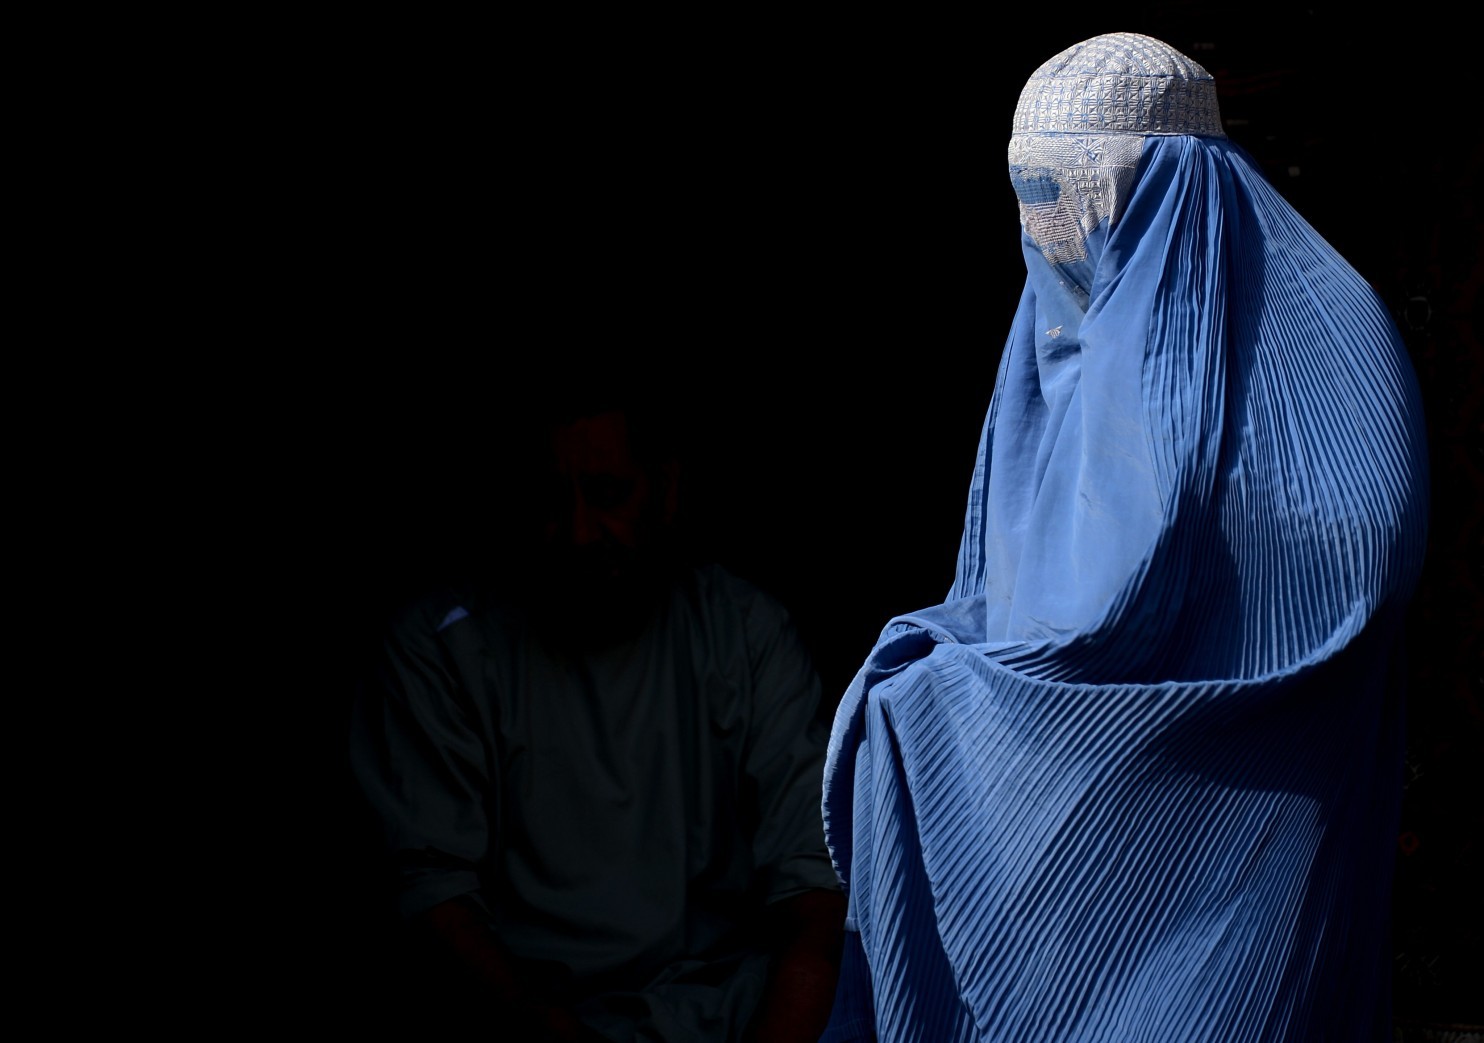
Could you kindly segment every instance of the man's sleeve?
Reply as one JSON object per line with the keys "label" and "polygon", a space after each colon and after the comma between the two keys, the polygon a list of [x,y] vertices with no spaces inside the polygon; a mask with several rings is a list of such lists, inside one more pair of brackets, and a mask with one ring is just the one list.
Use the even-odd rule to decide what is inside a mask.
{"label": "man's sleeve", "polygon": [[486,746],[469,712],[433,616],[417,611],[398,621],[384,641],[355,705],[351,725],[351,766],[356,781],[380,829],[381,840],[396,891],[398,912],[409,918],[451,898],[478,893],[481,883],[478,871],[494,838],[486,813],[491,773]]}
{"label": "man's sleeve", "polygon": [[790,617],[782,607],[762,597],[750,607],[747,629],[750,663],[754,684],[753,730],[744,769],[755,794],[758,819],[753,841],[754,864],[762,875],[765,901],[773,902],[810,889],[839,890],[839,884],[828,855],[822,824],[821,797],[827,726],[819,715],[822,687],[811,658]]}

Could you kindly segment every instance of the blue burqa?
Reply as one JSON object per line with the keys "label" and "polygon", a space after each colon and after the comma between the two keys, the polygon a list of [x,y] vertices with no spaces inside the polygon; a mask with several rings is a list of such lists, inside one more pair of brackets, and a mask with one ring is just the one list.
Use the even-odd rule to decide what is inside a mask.
{"label": "blue burqa", "polygon": [[[1208,73],[1155,40],[1118,33],[1067,50],[1027,84],[1009,154],[1021,211],[1027,279],[1002,355],[973,470],[955,578],[944,602],[891,620],[840,703],[827,756],[823,810],[829,849],[851,905],[846,960],[828,1039],[1111,1043],[1389,1040],[1390,890],[1403,762],[1401,624],[1423,560],[1427,501],[1424,429],[1416,380],[1395,325],[1371,288],[1271,186],[1251,158],[1221,134]],[[1147,74],[1190,88],[1185,97],[1135,96],[1133,118],[1086,101]]]}

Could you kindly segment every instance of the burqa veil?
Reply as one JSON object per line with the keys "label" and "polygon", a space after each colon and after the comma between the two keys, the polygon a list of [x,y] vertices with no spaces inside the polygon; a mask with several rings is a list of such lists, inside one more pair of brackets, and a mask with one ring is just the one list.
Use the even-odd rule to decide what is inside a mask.
{"label": "burqa veil", "polygon": [[822,805],[828,843],[851,906],[845,965],[828,1039],[1047,1041],[1172,1043],[1389,1039],[1389,901],[1403,753],[1403,615],[1421,568],[1426,526],[1426,450],[1418,386],[1396,326],[1370,286],[1268,183],[1256,163],[1223,133],[1210,73],[1163,43],[1134,33],[1088,39],[1047,61],[1024,87],[1009,148],[1028,277],[1003,350],[971,480],[955,579],[943,602],[890,620],[840,703],[829,748]]}

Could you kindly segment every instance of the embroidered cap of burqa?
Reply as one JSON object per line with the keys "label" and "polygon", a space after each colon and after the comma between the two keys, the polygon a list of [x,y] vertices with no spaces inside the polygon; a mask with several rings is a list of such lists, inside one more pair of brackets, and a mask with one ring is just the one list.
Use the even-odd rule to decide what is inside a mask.
{"label": "embroidered cap of burqa", "polygon": [[1090,38],[1045,62],[1023,88],[1008,149],[1028,276],[1000,361],[969,490],[956,576],[942,604],[892,619],[841,701],[828,754],[823,811],[832,858],[851,899],[851,948],[831,1032],[841,1040],[870,1023],[884,1040],[1181,1042],[1390,1038],[1389,900],[1402,768],[1402,620],[1423,561],[1427,501],[1424,429],[1416,379],[1393,320],[1370,286],[1266,181],[1257,163],[1223,133],[1213,77],[1160,40],[1126,32]]}

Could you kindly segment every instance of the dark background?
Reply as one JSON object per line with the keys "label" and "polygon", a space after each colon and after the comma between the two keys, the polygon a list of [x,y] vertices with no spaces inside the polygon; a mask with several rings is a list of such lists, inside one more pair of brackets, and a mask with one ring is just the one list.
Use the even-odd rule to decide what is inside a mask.
{"label": "dark background", "polygon": [[367,913],[339,775],[342,711],[359,660],[385,611],[501,538],[499,497],[519,495],[519,453],[533,391],[601,373],[664,385],[691,414],[691,522],[701,546],[790,605],[836,700],[889,617],[939,601],[951,582],[965,495],[1003,338],[1023,281],[1016,208],[1003,161],[1011,112],[1024,79],[1047,57],[1098,32],[1139,31],[1164,39],[1215,73],[1229,134],[1254,154],[1282,193],[1371,281],[1402,327],[1426,398],[1434,474],[1432,547],[1412,621],[1409,771],[1396,894],[1398,1015],[1406,1020],[1478,1022],[1481,711],[1481,537],[1479,121],[1467,29],[1426,3],[1372,11],[1328,5],[1157,5],[1123,15],[1070,9],[992,16],[691,14],[516,18],[490,26],[365,21],[319,29],[308,44],[318,71],[262,173],[293,182],[292,236],[275,256],[273,311],[309,349],[270,360],[282,377],[271,419],[294,433],[292,466],[279,469],[279,523],[294,546],[314,724],[297,737],[329,785],[299,806],[321,906],[308,936],[283,963],[332,1019],[372,1000],[383,953]]}

